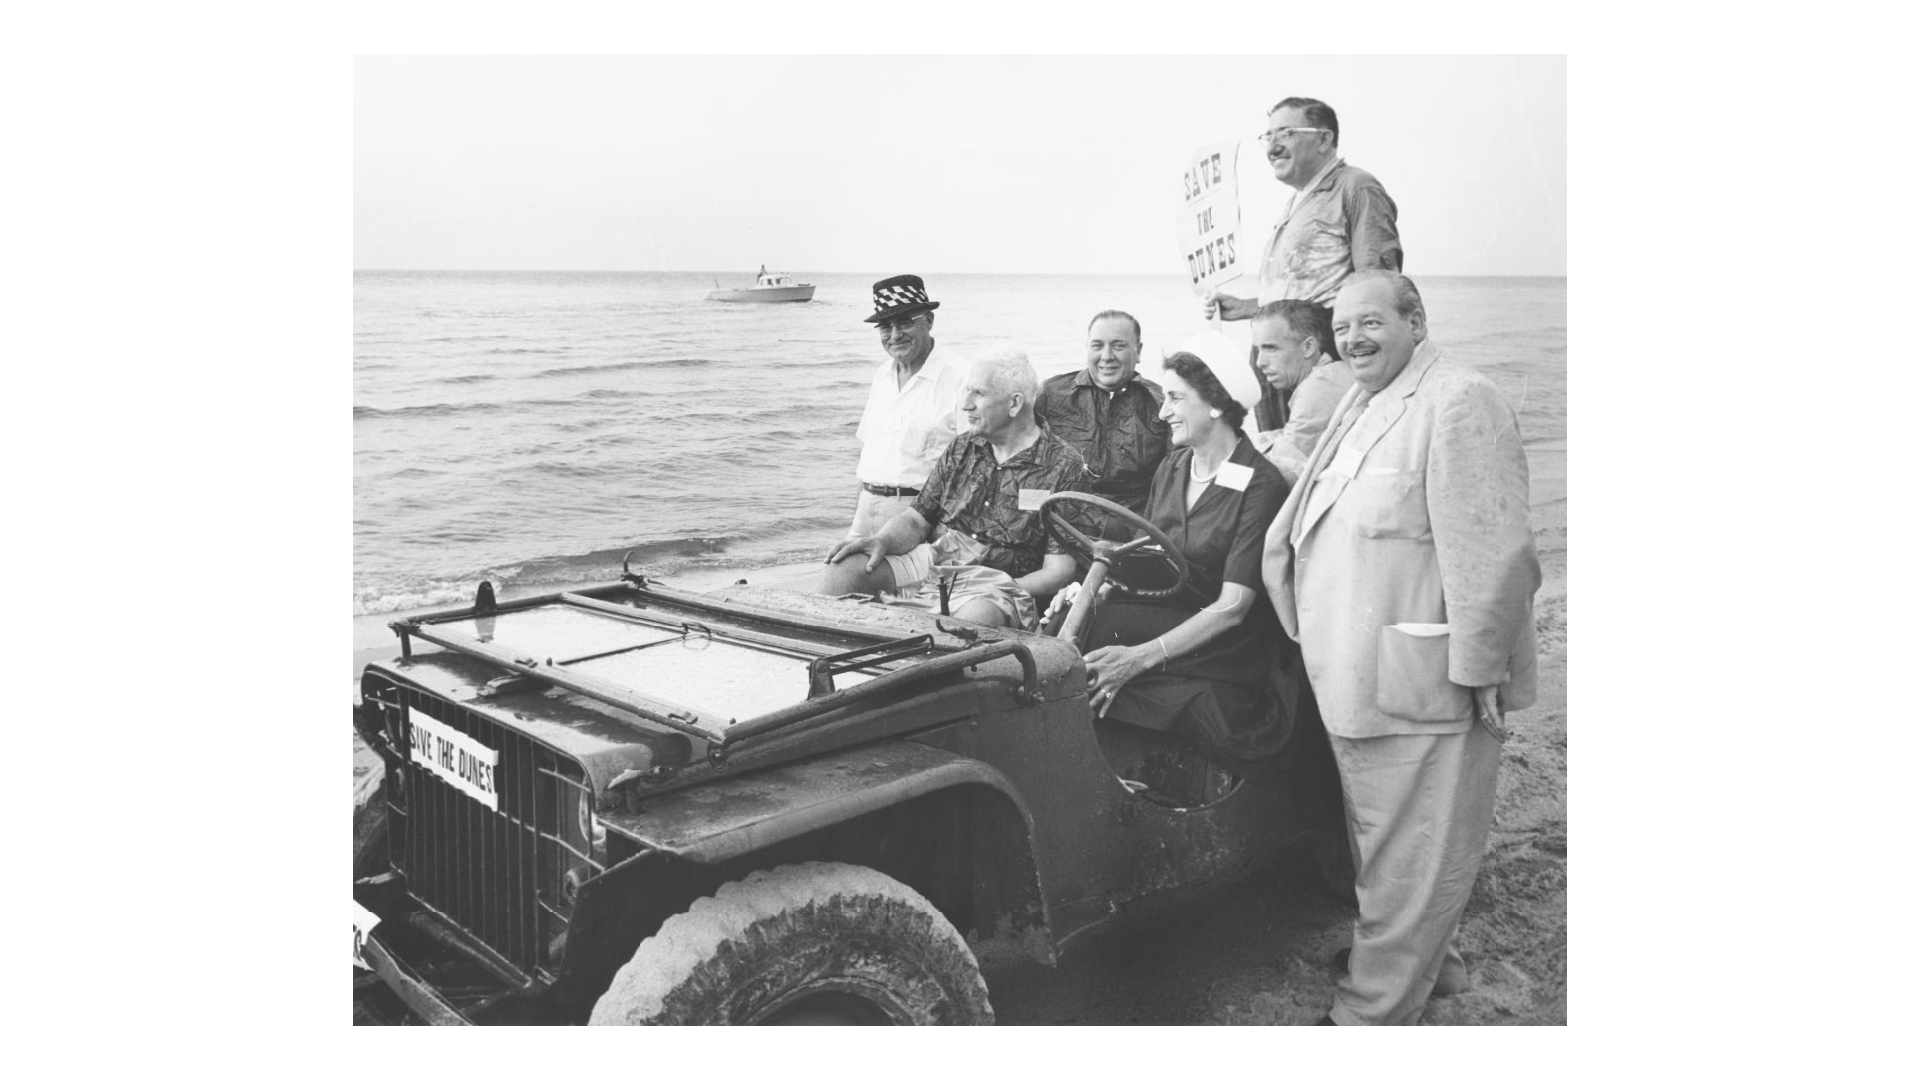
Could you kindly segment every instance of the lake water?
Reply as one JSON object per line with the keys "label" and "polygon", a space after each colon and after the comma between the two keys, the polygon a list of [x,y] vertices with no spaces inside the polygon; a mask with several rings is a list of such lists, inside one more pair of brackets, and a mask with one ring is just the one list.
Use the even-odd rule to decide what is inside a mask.
{"label": "lake water", "polygon": [[[629,550],[637,567],[660,575],[814,561],[846,530],[856,495],[854,433],[874,371],[887,360],[869,323],[872,281],[889,274],[795,274],[818,287],[812,303],[727,305],[702,299],[713,286],[745,287],[752,273],[359,271],[354,274],[354,615],[467,602],[482,577],[510,586],[553,588],[611,580]],[[1182,276],[926,274],[940,343],[972,358],[1002,344],[1025,348],[1041,377],[1080,367],[1086,321],[1105,307],[1128,310],[1144,324],[1142,373],[1154,376],[1158,356],[1208,327]],[[1565,497],[1567,283],[1564,278],[1416,278],[1426,299],[1433,335],[1451,354],[1486,371],[1520,413],[1538,505]],[[1244,345],[1246,322],[1223,327]]]}

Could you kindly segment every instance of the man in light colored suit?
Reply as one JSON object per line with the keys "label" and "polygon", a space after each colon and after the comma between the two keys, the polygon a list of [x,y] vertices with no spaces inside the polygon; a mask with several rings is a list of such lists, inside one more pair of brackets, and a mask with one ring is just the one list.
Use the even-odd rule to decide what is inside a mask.
{"label": "man in light colored suit", "polygon": [[1542,579],[1529,528],[1527,468],[1515,414],[1486,378],[1451,361],[1428,339],[1423,303],[1411,280],[1390,271],[1362,271],[1347,279],[1334,300],[1332,333],[1355,378],[1269,532],[1262,576],[1285,629],[1298,640],[1342,778],[1360,907],[1346,969],[1325,1024],[1409,1024],[1418,1022],[1429,996],[1465,988],[1468,974],[1452,938],[1476,877],[1490,827],[1506,712],[1533,703],[1535,653],[1532,598]]}

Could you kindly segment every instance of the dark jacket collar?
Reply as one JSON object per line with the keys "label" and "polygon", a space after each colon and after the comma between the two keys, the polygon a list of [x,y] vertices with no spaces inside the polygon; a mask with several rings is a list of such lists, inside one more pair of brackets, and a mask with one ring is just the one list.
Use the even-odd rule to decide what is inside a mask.
{"label": "dark jacket collar", "polygon": [[[1076,374],[1072,384],[1077,388],[1085,388],[1102,389],[1095,384],[1088,369],[1083,367]],[[1112,392],[1116,392],[1136,386],[1142,378],[1137,370],[1127,380]]]}

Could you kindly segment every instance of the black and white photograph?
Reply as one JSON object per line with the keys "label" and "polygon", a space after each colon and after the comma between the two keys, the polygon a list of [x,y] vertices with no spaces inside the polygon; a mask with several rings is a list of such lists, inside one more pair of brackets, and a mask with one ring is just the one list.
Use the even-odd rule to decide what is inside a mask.
{"label": "black and white photograph", "polygon": [[351,62],[352,1024],[361,1025],[1565,1026],[1568,1022],[1568,58],[1564,55],[713,54],[701,55],[355,55]]}

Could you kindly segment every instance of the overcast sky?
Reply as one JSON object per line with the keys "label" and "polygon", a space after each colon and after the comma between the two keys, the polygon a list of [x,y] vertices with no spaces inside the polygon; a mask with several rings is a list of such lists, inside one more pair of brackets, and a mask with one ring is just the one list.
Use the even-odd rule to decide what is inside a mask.
{"label": "overcast sky", "polygon": [[[1342,156],[1377,175],[1397,202],[1410,274],[1566,274],[1567,108],[1565,57],[1199,57],[545,56],[539,57],[358,57],[354,70],[354,261],[357,268],[551,269],[740,271],[764,264],[797,272],[872,271],[909,262],[927,272],[1163,273],[1183,269],[1175,227],[1187,157],[1203,143],[1258,135],[1270,104],[1288,95],[1320,97],[1339,112]],[[1240,159],[1243,233],[1262,239],[1288,195],[1248,140]]]}

